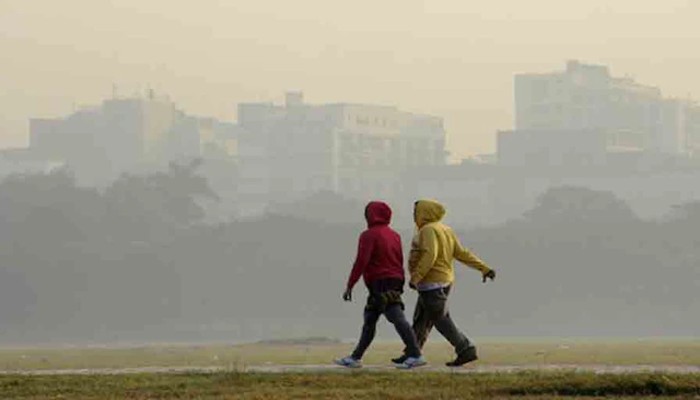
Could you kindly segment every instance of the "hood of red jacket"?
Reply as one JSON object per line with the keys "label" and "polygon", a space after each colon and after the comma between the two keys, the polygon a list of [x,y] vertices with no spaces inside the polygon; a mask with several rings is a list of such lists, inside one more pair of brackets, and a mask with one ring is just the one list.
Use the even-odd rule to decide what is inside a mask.
{"label": "hood of red jacket", "polygon": [[371,227],[381,225],[389,225],[391,221],[392,211],[388,204],[378,201],[373,201],[368,204],[365,209],[365,216],[368,226]]}

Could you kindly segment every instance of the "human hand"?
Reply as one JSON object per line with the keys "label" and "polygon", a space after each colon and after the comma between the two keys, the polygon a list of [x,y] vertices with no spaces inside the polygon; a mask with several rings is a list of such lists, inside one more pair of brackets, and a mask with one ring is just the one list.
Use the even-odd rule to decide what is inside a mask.
{"label": "human hand", "polygon": [[352,290],[348,288],[349,289],[346,289],[342,296],[343,300],[347,302],[353,301],[352,300]]}
{"label": "human hand", "polygon": [[484,282],[485,283],[489,278],[492,282],[494,280],[496,275],[495,270],[492,270],[492,269],[482,274],[482,282]]}

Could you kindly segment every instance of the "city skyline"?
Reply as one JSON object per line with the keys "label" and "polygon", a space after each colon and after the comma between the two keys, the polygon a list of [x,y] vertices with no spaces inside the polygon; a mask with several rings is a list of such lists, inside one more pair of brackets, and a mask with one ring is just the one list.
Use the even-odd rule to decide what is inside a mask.
{"label": "city skyline", "polygon": [[[0,5],[0,34],[5,80],[0,98],[0,146],[21,146],[27,142],[28,116],[52,117],[69,113],[75,104],[92,104],[109,95],[114,83],[123,88],[151,85],[157,90],[168,92],[192,113],[235,121],[235,103],[266,99],[281,100],[278,94],[291,89],[303,89],[313,103],[350,102],[394,105],[402,109],[442,116],[447,121],[448,148],[458,159],[470,154],[494,152],[496,131],[513,126],[512,75],[524,72],[551,71],[570,58],[609,66],[615,75],[632,75],[637,81],[661,88],[671,98],[700,92],[700,87],[691,79],[700,64],[688,51],[700,38],[695,22],[700,11],[700,5],[680,0],[648,5],[625,0],[612,5],[602,0],[565,6],[553,1],[539,1],[539,7],[511,1],[475,6],[456,1],[361,3],[331,6],[315,0],[292,5],[279,2],[239,2],[235,6],[205,1],[193,6],[156,0],[148,2],[123,1],[117,6],[109,2],[82,3],[75,0],[61,3],[4,1]],[[80,9],[79,17],[70,10]]]}
{"label": "city skyline", "polygon": [[[100,103],[104,101],[122,99],[145,99],[156,94],[162,99],[182,109],[179,102],[171,97],[169,93],[156,92],[151,85],[142,85],[131,90],[112,84],[110,96],[106,96],[99,100]],[[96,104],[71,104],[71,110],[64,114],[47,117],[29,117],[28,122],[27,143],[23,143],[12,146],[3,146],[0,139],[0,148],[23,148],[31,146],[31,121],[36,120],[61,118],[65,115],[95,109]],[[516,102],[517,104],[517,78],[525,76],[546,76],[560,73],[561,67],[546,71],[526,71],[512,75],[512,101],[513,105],[511,126],[517,127]],[[683,98],[666,95],[663,88],[653,86],[633,79],[628,74],[624,74],[620,79],[645,88],[656,93],[655,96],[661,96],[669,101],[674,101],[678,100],[688,102],[688,104],[698,104],[694,98]],[[464,158],[480,154],[477,153],[466,153],[449,146],[450,131],[446,129],[448,160],[458,164]],[[210,115],[193,114],[200,118],[212,118],[228,123],[239,123],[239,113],[240,105],[251,103],[251,101],[243,101],[233,106],[236,110],[234,118],[220,118]],[[259,100],[252,103],[276,104],[285,102],[284,95],[276,95],[265,99],[259,98]],[[395,105],[349,102],[340,100],[327,103],[328,104],[366,104],[380,107],[401,108]],[[598,68],[603,68],[610,70],[609,66],[589,63],[581,60],[570,59],[564,61],[569,64],[573,63],[592,66]],[[494,156],[499,152],[497,144],[487,153],[481,153],[481,155],[490,154]],[[499,131],[503,133],[504,129],[497,129],[493,134],[496,142]],[[450,126],[450,121],[443,117],[438,115],[444,121],[446,126]],[[292,93],[286,90],[286,94]],[[409,112],[416,112],[416,109]]]}

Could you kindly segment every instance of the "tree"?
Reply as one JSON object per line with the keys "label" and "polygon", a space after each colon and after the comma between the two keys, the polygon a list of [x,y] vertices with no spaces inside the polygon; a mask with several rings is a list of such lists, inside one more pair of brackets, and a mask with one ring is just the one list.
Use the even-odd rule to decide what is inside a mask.
{"label": "tree", "polygon": [[549,189],[537,199],[536,206],[525,214],[526,220],[550,223],[563,222],[581,222],[612,223],[627,222],[636,220],[636,216],[629,206],[610,192],[593,190],[586,188],[571,186],[564,186]]}
{"label": "tree", "polygon": [[10,235],[17,241],[21,241],[24,236],[37,246],[49,242],[73,241],[92,236],[103,212],[101,198],[95,189],[78,187],[74,176],[69,169],[59,169],[47,174],[25,175],[16,175],[6,178],[0,185],[0,235]]}
{"label": "tree", "polygon": [[109,219],[115,230],[115,235],[126,235],[134,240],[148,240],[160,237],[173,229],[184,228],[201,221],[205,217],[205,212],[199,201],[206,199],[215,200],[219,198],[211,189],[206,179],[195,173],[202,162],[197,160],[186,164],[171,163],[167,171],[148,175],[123,175],[105,191],[104,196],[109,208]]}
{"label": "tree", "polygon": [[302,200],[295,202],[273,204],[268,208],[268,213],[274,215],[278,215],[313,221],[317,221],[325,223],[348,224],[364,224],[363,214],[365,205],[355,200],[347,198],[333,192],[327,191],[322,191],[314,194]]}

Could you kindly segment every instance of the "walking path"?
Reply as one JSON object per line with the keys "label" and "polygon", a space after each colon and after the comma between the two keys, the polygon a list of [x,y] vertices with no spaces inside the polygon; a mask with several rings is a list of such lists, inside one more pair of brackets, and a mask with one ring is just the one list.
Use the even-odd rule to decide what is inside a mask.
{"label": "walking path", "polygon": [[[396,371],[395,367],[388,365],[367,365],[360,369],[349,369],[332,365],[287,365],[270,364],[240,367],[198,367],[194,366],[166,367],[113,368],[95,369],[58,369],[36,370],[0,370],[0,375],[50,376],[55,375],[117,375],[151,373],[161,374],[172,373],[210,373],[230,371],[256,373],[321,373],[359,371],[382,372]],[[684,365],[671,365],[667,366],[649,365],[551,365],[536,364],[538,365],[482,365],[467,366],[460,368],[451,368],[434,365],[425,366],[409,372],[432,372],[465,374],[474,373],[511,373],[525,371],[558,372],[584,372],[600,374],[654,373],[667,373],[700,374],[700,366]]]}

